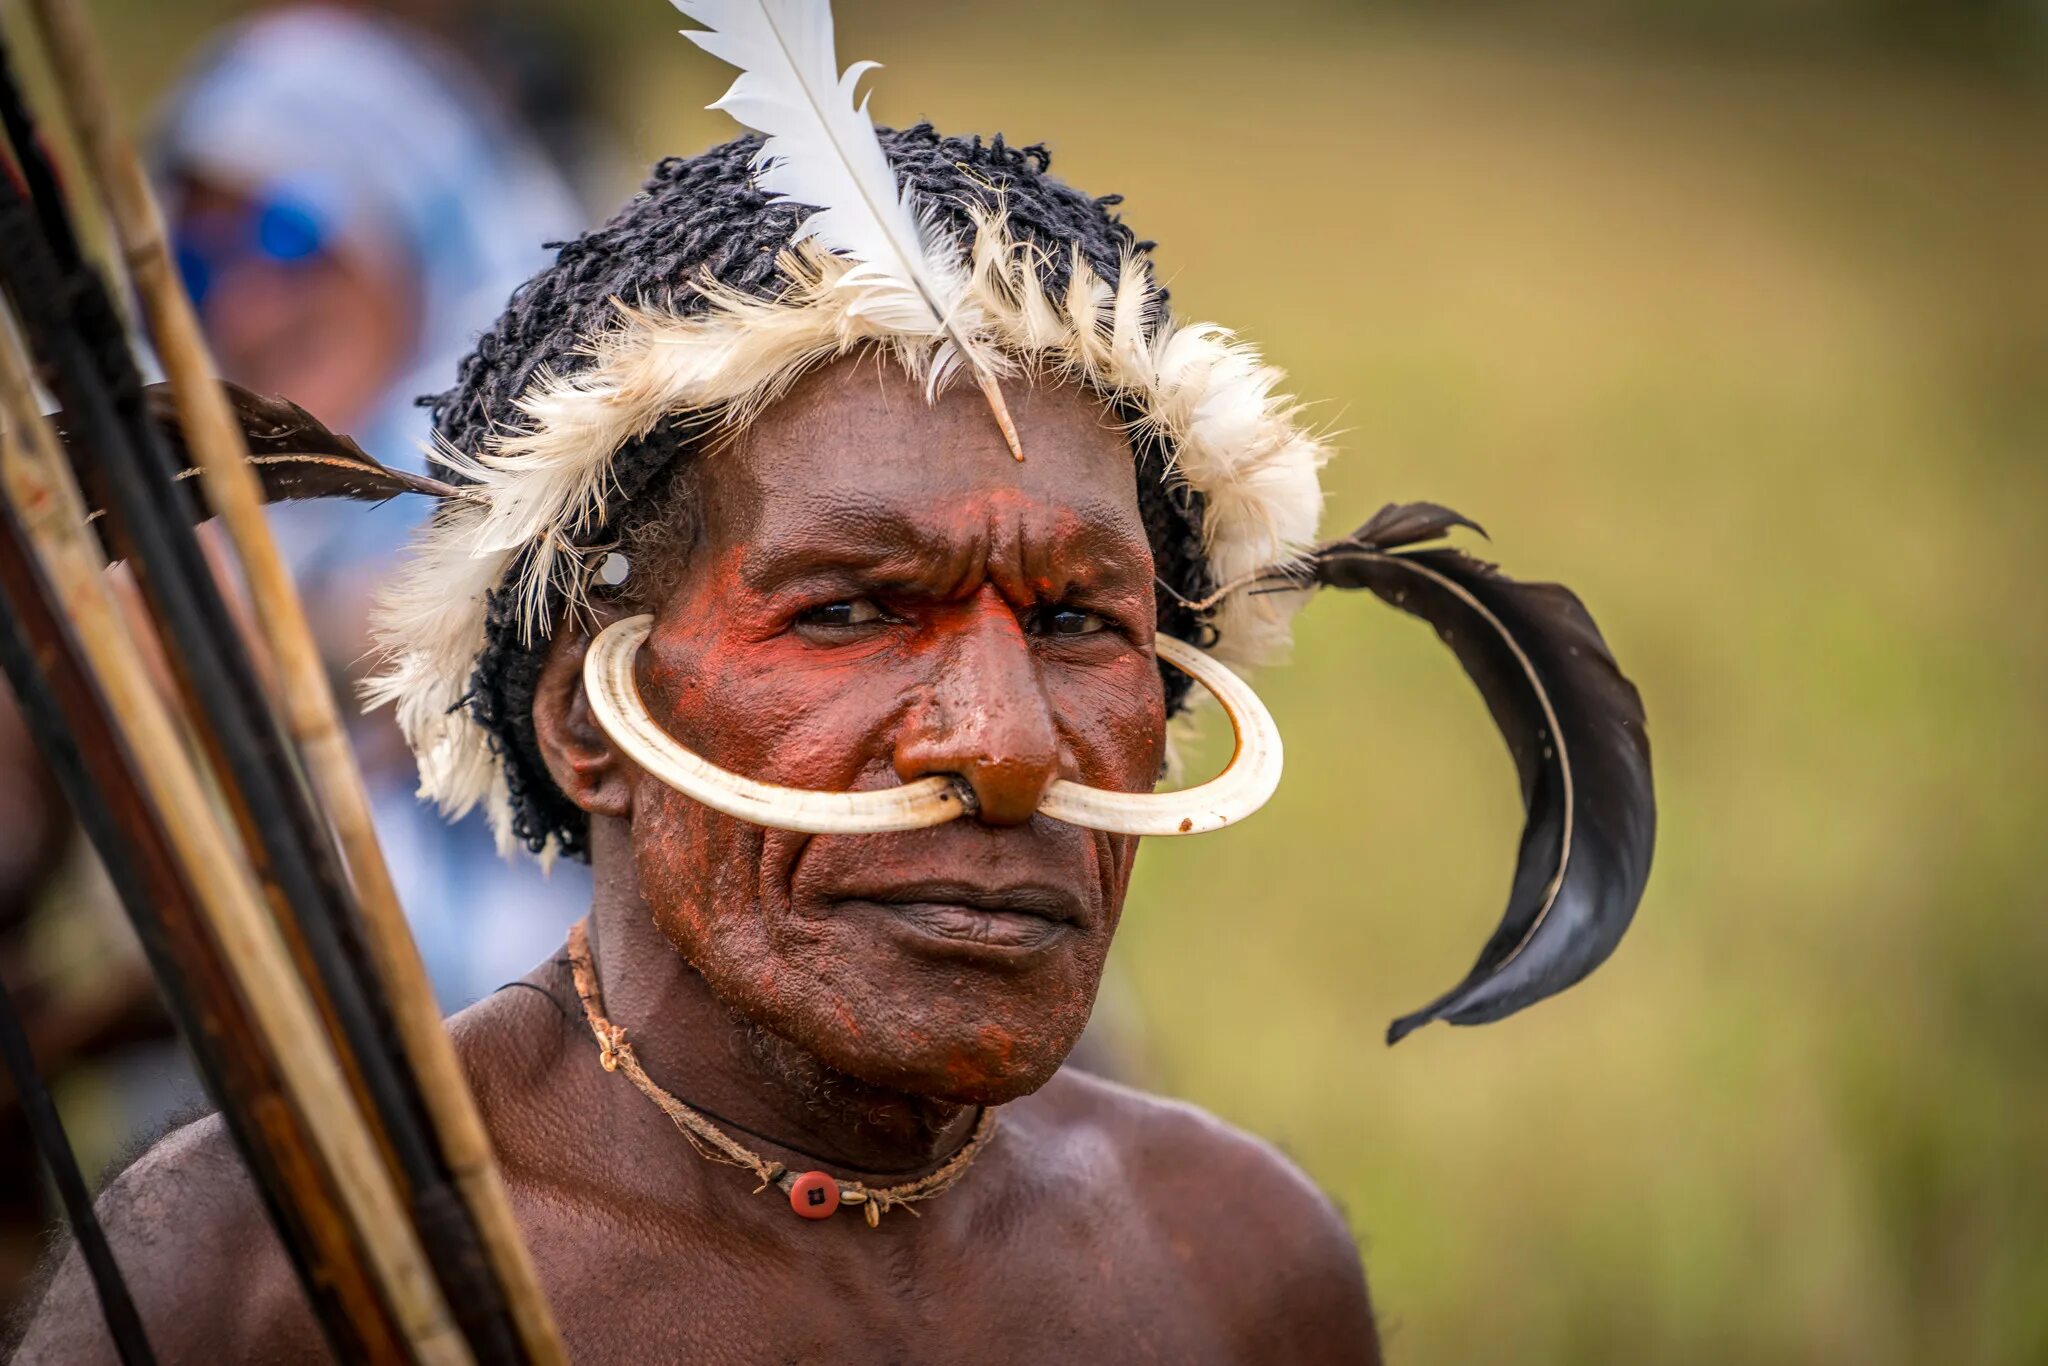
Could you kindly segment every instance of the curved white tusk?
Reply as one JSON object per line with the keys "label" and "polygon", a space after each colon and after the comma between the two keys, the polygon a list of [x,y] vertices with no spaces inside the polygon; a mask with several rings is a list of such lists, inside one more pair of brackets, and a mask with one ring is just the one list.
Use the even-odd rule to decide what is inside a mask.
{"label": "curved white tusk", "polygon": [[[632,760],[667,785],[716,810],[760,825],[816,834],[884,833],[937,825],[961,816],[966,809],[954,779],[938,775],[884,790],[831,792],[785,787],[749,779],[716,766],[678,743],[652,718],[638,692],[633,662],[653,623],[644,614],[611,624],[591,643],[583,665],[585,688],[597,724]],[[1049,817],[1109,832],[1138,835],[1194,834],[1222,828],[1258,810],[1278,786],[1284,753],[1276,724],[1249,685],[1207,654],[1170,636],[1154,640],[1158,656],[1183,670],[1215,695],[1236,730],[1237,745],[1231,761],[1219,776],[1190,790],[1160,794],[1115,792],[1055,779],[1038,809]]]}
{"label": "curved white tusk", "polygon": [[1056,779],[1039,806],[1039,812],[1056,819],[1112,833],[1159,836],[1205,833],[1233,824],[1257,811],[1276,791],[1283,771],[1283,744],[1275,721],[1249,684],[1207,653],[1174,637],[1155,636],[1156,655],[1189,675],[1215,697],[1233,726],[1237,743],[1231,761],[1219,775],[1198,786],[1170,793],[1126,793]]}
{"label": "curved white tusk", "polygon": [[798,789],[756,781],[722,769],[681,745],[655,722],[638,693],[633,661],[654,620],[643,614],[613,623],[590,644],[584,663],[584,684],[593,715],[603,730],[635,763],[669,786],[718,811],[760,825],[815,834],[859,834],[911,830],[944,823],[963,814],[966,808],[952,780],[938,775],[884,790],[837,792]]}

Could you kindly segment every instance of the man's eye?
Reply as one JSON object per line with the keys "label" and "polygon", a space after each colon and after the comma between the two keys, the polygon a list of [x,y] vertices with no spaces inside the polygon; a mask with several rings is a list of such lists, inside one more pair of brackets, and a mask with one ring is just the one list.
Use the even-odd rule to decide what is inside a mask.
{"label": "man's eye", "polygon": [[867,624],[882,619],[882,611],[870,600],[862,598],[830,603],[807,609],[798,615],[801,624],[831,627],[847,627]]}
{"label": "man's eye", "polygon": [[1107,622],[1099,615],[1072,608],[1054,608],[1042,614],[1039,621],[1040,629],[1044,634],[1058,636],[1076,636],[1096,633],[1106,628]]}

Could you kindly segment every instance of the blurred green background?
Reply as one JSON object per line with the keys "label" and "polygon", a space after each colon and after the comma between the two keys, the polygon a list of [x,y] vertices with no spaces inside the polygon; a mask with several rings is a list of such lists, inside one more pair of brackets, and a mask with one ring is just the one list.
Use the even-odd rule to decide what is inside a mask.
{"label": "blurred green background", "polygon": [[[1324,600],[1304,616],[1294,663],[1262,684],[1291,741],[1289,781],[1264,816],[1225,835],[1147,849],[1117,955],[1152,1080],[1282,1144],[1342,1204],[1360,1238],[1393,1359],[1404,1362],[2048,1362],[2048,733],[2048,80],[2048,21],[2037,4],[1856,0],[1476,5],[839,2],[842,58],[878,57],[877,117],[1051,142],[1059,174],[1096,193],[1123,192],[1185,314],[1224,321],[1256,341],[1339,438],[1326,527],[1346,530],[1386,500],[1434,498],[1483,521],[1506,568],[1577,588],[1647,700],[1663,813],[1657,866],[1634,931],[1586,984],[1503,1025],[1428,1029],[1390,1052],[1383,1026],[1460,977],[1501,909],[1521,816],[1507,758],[1476,696],[1426,629],[1364,600]],[[620,198],[645,162],[726,138],[721,69],[681,41],[666,5],[558,5],[618,134],[618,162],[589,169]],[[137,112],[231,4],[94,4]]]}

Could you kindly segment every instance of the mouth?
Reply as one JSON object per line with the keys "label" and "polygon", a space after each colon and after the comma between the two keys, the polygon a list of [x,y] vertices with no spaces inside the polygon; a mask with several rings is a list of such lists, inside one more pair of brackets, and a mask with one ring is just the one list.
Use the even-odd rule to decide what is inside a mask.
{"label": "mouth", "polygon": [[1020,955],[1048,947],[1081,925],[1084,908],[1072,893],[1049,886],[1026,884],[995,888],[955,882],[924,882],[895,885],[839,899],[844,908],[874,907],[924,939],[948,947],[1007,956]]}

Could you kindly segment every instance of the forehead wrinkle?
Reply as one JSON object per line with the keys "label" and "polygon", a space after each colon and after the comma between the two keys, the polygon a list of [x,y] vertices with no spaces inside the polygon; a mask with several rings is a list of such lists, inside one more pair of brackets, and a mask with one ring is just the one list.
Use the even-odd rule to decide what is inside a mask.
{"label": "forehead wrinkle", "polygon": [[902,566],[905,571],[952,564],[962,548],[951,539],[932,535],[933,527],[891,505],[888,500],[855,491],[837,491],[828,506],[814,498],[798,504],[786,517],[779,508],[765,509],[745,543],[741,575],[752,586],[763,589],[791,575],[822,570]]}
{"label": "forehead wrinkle", "polygon": [[843,490],[827,506],[811,498],[783,516],[780,509],[765,509],[744,545],[739,573],[748,586],[763,590],[797,574],[838,570],[891,571],[927,580],[948,596],[968,591],[985,577],[995,577],[1007,593],[1035,596],[1034,583],[1053,587],[1094,586],[1125,579],[1149,581],[1150,546],[1140,521],[1115,498],[1096,497],[1065,505],[1044,499],[981,495],[982,515],[946,516],[943,507],[908,511],[883,498]]}
{"label": "forehead wrinkle", "polygon": [[717,453],[711,537],[735,555],[733,566],[749,586],[811,572],[884,566],[891,572],[953,592],[997,570],[1010,580],[1006,590],[1030,583],[1036,595],[1061,585],[1149,575],[1150,546],[1138,505],[1135,461],[1101,403],[1077,392],[1024,384],[1011,397],[1031,455],[1018,465],[1003,448],[980,396],[969,390],[943,395],[935,404],[894,368],[858,354],[814,371],[740,431]]}

